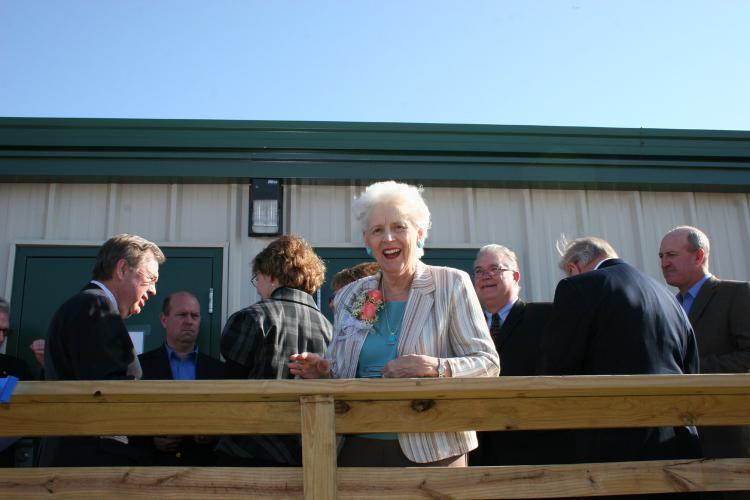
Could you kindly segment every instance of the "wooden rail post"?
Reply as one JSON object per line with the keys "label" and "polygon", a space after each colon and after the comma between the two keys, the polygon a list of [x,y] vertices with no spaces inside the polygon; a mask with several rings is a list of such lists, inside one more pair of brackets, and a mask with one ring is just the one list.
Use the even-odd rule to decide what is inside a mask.
{"label": "wooden rail post", "polygon": [[304,499],[309,500],[335,500],[337,496],[337,468],[336,441],[334,399],[332,395],[315,395],[300,397],[303,471]]}

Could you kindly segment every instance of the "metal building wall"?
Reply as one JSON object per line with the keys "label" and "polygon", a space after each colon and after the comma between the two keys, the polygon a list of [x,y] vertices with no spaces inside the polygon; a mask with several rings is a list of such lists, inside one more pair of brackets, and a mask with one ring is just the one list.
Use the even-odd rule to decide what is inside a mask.
{"label": "metal building wall", "polygon": [[[522,267],[522,295],[527,301],[550,300],[560,276],[554,244],[562,233],[572,238],[584,235],[598,235],[610,241],[624,258],[661,280],[657,256],[661,234],[677,224],[694,224],[706,230],[712,242],[711,268],[715,275],[727,279],[750,280],[750,263],[745,252],[750,246],[750,201],[746,193],[735,194],[533,189],[447,188],[427,187],[424,193],[432,213],[433,225],[426,249],[435,248],[476,248],[488,243],[502,243],[517,251]],[[223,316],[257,300],[257,296],[249,281],[249,266],[255,254],[265,246],[269,239],[247,237],[249,190],[245,184],[30,184],[0,183],[0,293],[10,295],[15,243],[62,244],[98,243],[119,232],[134,232],[164,245],[221,246],[225,248]],[[355,184],[348,186],[294,184],[285,186],[285,229],[306,237],[315,247],[362,247],[360,230],[350,216],[351,199],[363,189]]]}

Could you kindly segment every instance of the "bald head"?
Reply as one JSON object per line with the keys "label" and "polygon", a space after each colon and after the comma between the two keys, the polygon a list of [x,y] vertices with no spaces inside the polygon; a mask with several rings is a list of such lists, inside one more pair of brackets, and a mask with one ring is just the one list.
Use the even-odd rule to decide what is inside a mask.
{"label": "bald head", "polygon": [[667,283],[678,288],[683,295],[687,291],[704,276],[709,273],[709,260],[710,244],[707,236],[700,229],[690,226],[679,226],[668,231],[662,239],[659,251],[659,256],[663,275]]}

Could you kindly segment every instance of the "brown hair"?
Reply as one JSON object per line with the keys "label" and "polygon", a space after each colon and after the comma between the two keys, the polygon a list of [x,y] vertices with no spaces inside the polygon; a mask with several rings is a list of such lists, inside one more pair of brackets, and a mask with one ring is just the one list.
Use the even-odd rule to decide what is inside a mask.
{"label": "brown hair", "polygon": [[295,235],[283,235],[272,242],[254,258],[252,265],[252,273],[260,273],[273,278],[277,280],[281,286],[298,289],[311,294],[321,286],[325,279],[325,266],[323,262],[306,241],[302,237]]}
{"label": "brown hair", "polygon": [[172,298],[178,295],[183,295],[191,297],[200,304],[196,296],[187,291],[179,291],[171,294],[167,296],[164,300],[162,304],[162,308],[161,312],[166,316],[169,316],[170,312]]}
{"label": "brown hair", "polygon": [[98,252],[92,274],[93,280],[107,280],[112,278],[116,265],[121,259],[125,259],[128,265],[132,268],[137,268],[148,253],[152,253],[159,264],[162,264],[166,259],[159,247],[154,243],[136,235],[128,234],[119,234],[112,237],[103,244]]}
{"label": "brown hair", "polygon": [[380,268],[377,262],[364,262],[351,267],[343,269],[334,275],[331,285],[331,288],[334,293],[344,286],[361,278],[373,275],[378,272]]}

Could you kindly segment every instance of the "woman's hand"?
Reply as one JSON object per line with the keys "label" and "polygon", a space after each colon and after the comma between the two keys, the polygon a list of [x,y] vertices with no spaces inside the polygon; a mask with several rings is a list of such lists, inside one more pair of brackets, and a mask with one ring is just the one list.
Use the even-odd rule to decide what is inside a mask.
{"label": "woman's hand", "polygon": [[[387,363],[383,370],[383,378],[407,378],[438,377],[437,369],[439,358],[425,355],[411,354],[407,354],[396,358]],[[450,374],[445,375],[450,376]]]}
{"label": "woman's hand", "polygon": [[330,378],[330,362],[318,355],[313,353],[304,352],[299,354],[294,354],[290,356],[290,362],[288,366],[292,375],[307,379],[326,378]]}

